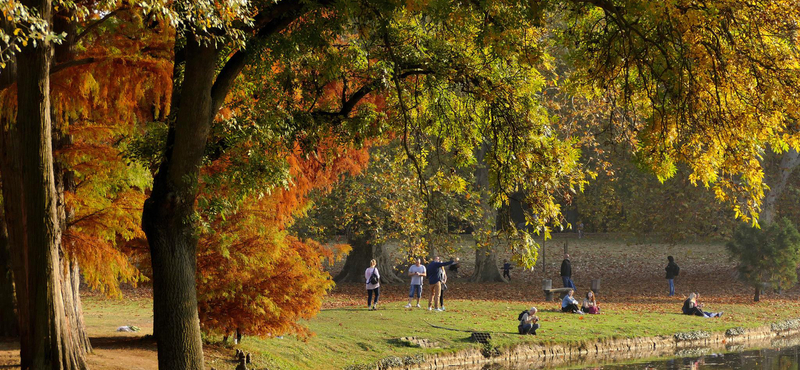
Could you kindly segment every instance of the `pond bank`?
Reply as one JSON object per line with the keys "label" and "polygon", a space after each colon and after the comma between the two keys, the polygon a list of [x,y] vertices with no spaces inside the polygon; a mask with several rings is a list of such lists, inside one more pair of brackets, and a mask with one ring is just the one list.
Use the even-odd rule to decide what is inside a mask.
{"label": "pond bank", "polygon": [[579,343],[546,345],[538,344],[520,344],[505,348],[492,348],[488,345],[481,349],[466,349],[453,353],[428,355],[412,358],[388,358],[381,361],[374,367],[384,370],[434,370],[455,367],[461,369],[483,369],[486,365],[495,364],[502,365],[506,370],[520,367],[529,368],[532,362],[544,367],[552,367],[569,364],[592,363],[600,363],[662,357],[701,354],[705,351],[751,348],[762,346],[785,346],[792,343],[800,342],[797,337],[800,333],[800,319],[792,319],[755,328],[734,328],[721,332],[696,331],[677,333],[671,336],[611,339],[595,341],[584,341]]}

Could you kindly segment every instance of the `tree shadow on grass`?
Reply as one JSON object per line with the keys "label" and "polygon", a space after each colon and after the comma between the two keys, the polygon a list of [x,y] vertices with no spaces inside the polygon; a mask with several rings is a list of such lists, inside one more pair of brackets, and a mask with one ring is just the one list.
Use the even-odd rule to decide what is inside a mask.
{"label": "tree shadow on grass", "polygon": [[157,345],[155,339],[151,336],[106,336],[104,337],[91,337],[90,340],[92,347],[98,349],[107,349],[111,350],[118,349],[137,349],[157,351]]}

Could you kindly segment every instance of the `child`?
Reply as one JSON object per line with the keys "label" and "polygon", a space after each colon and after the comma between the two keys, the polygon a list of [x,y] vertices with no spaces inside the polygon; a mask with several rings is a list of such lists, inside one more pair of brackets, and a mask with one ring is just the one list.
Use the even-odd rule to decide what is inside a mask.
{"label": "child", "polygon": [[507,261],[509,260],[504,260],[503,269],[503,277],[507,278],[509,281],[511,280],[510,271],[514,267]]}

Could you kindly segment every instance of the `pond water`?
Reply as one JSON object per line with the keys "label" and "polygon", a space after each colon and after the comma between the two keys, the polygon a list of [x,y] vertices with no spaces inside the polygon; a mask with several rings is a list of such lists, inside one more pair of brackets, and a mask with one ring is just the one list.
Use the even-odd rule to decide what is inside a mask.
{"label": "pond water", "polygon": [[680,370],[686,369],[695,370],[707,369],[722,370],[746,370],[753,369],[786,370],[800,370],[800,336],[793,336],[773,339],[758,343],[752,343],[748,346],[739,345],[721,346],[717,348],[687,348],[668,353],[662,352],[655,357],[648,358],[644,357],[635,358],[644,354],[631,353],[627,359],[623,355],[613,362],[598,363],[598,359],[592,360],[591,356],[574,361],[555,363],[526,364],[522,363],[484,366],[483,370],[580,369],[607,370]]}
{"label": "pond water", "polygon": [[794,347],[754,350],[748,350],[739,352],[719,353],[711,353],[698,357],[694,356],[627,364],[591,365],[582,368],[610,370],[656,369],[660,370],[695,369],[726,369],[737,370],[760,369],[797,369],[800,362],[800,346],[792,346]]}

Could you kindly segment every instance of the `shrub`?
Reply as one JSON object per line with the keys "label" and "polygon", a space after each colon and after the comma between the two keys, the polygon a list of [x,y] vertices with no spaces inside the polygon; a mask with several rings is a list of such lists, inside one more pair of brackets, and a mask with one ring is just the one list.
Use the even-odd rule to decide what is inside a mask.
{"label": "shrub", "polygon": [[738,263],[737,269],[741,280],[753,286],[756,292],[754,300],[758,301],[760,290],[764,283],[775,288],[789,289],[797,282],[797,268],[800,263],[800,234],[791,222],[784,218],[759,229],[742,223],[736,230],[732,241],[726,245],[732,259]]}

